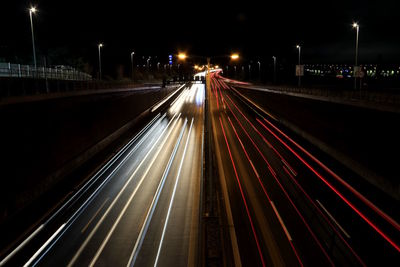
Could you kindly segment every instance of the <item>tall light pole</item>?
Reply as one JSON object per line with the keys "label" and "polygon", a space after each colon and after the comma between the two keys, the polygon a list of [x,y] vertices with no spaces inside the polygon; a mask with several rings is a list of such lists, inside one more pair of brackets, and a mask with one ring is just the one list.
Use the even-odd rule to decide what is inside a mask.
{"label": "tall light pole", "polygon": [[259,80],[261,80],[261,62],[260,61],[256,62],[258,63],[258,68],[259,76]]}
{"label": "tall light pole", "polygon": [[150,69],[150,64],[151,56],[149,56],[147,60],[147,68],[149,72]]}
{"label": "tall light pole", "polygon": [[273,81],[275,85],[276,81],[276,56],[271,57],[273,58],[274,64],[274,69],[273,67],[274,71],[274,74]]}
{"label": "tall light pole", "polygon": [[132,82],[134,79],[134,70],[133,57],[135,54],[135,52],[131,52],[130,56],[131,62],[131,70]]}
{"label": "tall light pole", "polygon": [[298,63],[299,67],[298,80],[298,85],[300,88],[301,84],[301,69],[300,71],[301,67],[300,68],[301,64],[301,46],[299,45],[295,46],[298,48]]}
{"label": "tall light pole", "polygon": [[101,56],[101,49],[103,46],[102,42],[101,44],[100,42],[98,45],[99,64],[99,79],[102,80],[102,71]]}
{"label": "tall light pole", "polygon": [[35,42],[34,35],[33,23],[33,19],[32,18],[33,14],[37,12],[37,9],[35,7],[31,7],[29,10],[30,19],[31,29],[32,39],[33,55],[33,56],[35,71],[37,66],[36,59]]}
{"label": "tall light pole", "polygon": [[356,70],[356,66],[358,71],[358,52],[359,34],[359,24],[357,23],[353,23],[353,28],[357,29],[356,30],[356,40],[355,57],[355,65],[353,70],[354,76],[354,89],[357,89],[357,81]]}
{"label": "tall light pole", "polygon": [[249,71],[249,80],[251,80],[251,65],[250,64],[248,65]]}

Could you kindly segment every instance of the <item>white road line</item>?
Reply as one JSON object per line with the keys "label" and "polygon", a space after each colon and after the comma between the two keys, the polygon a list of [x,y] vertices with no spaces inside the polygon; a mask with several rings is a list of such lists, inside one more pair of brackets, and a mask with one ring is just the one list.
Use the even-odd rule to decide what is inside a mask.
{"label": "white road line", "polygon": [[182,85],[182,86],[178,88],[175,92],[171,94],[166,98],[162,100],[162,101],[152,108],[151,112],[154,112],[156,110],[166,102],[173,96],[184,86],[186,85]]}
{"label": "white road line", "polygon": [[[117,160],[119,159],[120,155],[126,151],[129,145],[136,141],[138,137],[154,123],[154,121],[160,117],[160,112],[139,132],[108,162],[81,188],[65,203],[44,223],[41,225],[28,237],[10,253],[0,262],[0,266],[3,266],[28,243],[40,232],[41,232],[46,225],[59,213],[72,201],[79,195],[87,191],[90,186],[95,183],[100,176]],[[121,162],[115,169],[116,170],[126,159],[141,143],[138,143],[134,148]],[[82,209],[91,198],[95,194],[92,194],[78,210],[78,211]],[[111,174],[104,180],[107,181]],[[100,189],[104,182],[97,188]],[[76,212],[71,218],[75,216],[78,213]],[[161,119],[167,115],[164,114]],[[145,136],[146,136],[150,133],[148,132]],[[115,172],[113,170],[112,174]],[[98,190],[94,191],[97,192]]]}
{"label": "white road line", "polygon": [[193,117],[191,123],[184,150],[180,164],[174,187],[169,206],[168,210],[163,229],[161,237],[154,266],[157,266],[162,246],[165,234],[169,219],[172,206],[174,201],[174,197],[176,192],[177,186],[179,182],[181,170],[186,153],[187,148],[189,141],[190,136],[194,120],[194,118]]}
{"label": "white road line", "polygon": [[[228,223],[228,229],[231,241],[232,253],[233,251],[234,265],[236,267],[242,267],[241,261],[240,252],[239,250],[233,217],[230,203],[229,199],[229,193],[227,187],[222,161],[220,149],[219,144],[216,138],[214,140],[214,146],[216,151],[216,155],[217,161],[219,178],[221,185],[222,192],[225,209]],[[213,117],[211,116],[211,122],[213,126],[216,126]],[[214,136],[216,136],[216,127],[213,127],[212,128]]]}
{"label": "white road line", "polygon": [[285,166],[290,172],[294,177],[298,175],[297,174],[291,167],[284,159],[281,159],[282,162]]}
{"label": "white road line", "polygon": [[[167,130],[169,125],[174,121],[174,126],[177,120],[173,120],[175,119],[175,115],[174,115],[168,124],[164,129],[152,146],[136,169],[125,183],[123,187],[115,198],[94,228],[76,253],[67,266],[72,266],[76,261],[88,243],[94,235],[97,230],[100,226],[104,219],[108,214],[111,210],[122,194],[123,192],[126,188],[135,175],[150,154],[161,138],[166,130]],[[171,127],[171,128],[168,133],[166,138],[163,141],[156,155],[158,154],[169,135],[174,127]],[[137,187],[138,188],[142,181],[143,180],[141,180]],[[178,118],[179,118],[180,114],[179,113]]]}
{"label": "white road line", "polygon": [[29,266],[35,259],[45,248],[57,235],[65,226],[66,224],[65,222],[64,224],[60,226],[56,232],[42,245],[39,249],[24,265],[24,267]]}
{"label": "white road line", "polygon": [[[182,95],[183,93],[184,95],[184,92],[188,89],[183,89],[181,93],[179,95],[170,105],[170,107],[172,107]],[[180,87],[181,89],[184,85],[181,87]]]}
{"label": "white road line", "polygon": [[139,234],[129,260],[126,266],[132,266],[134,265],[142,245],[148,229],[150,223],[156,207],[160,196],[171,166],[174,159],[180,143],[182,139],[185,128],[187,123],[187,119],[186,118],[178,139],[167,165],[165,169],[157,189],[156,193],[153,198],[152,202],[147,213],[146,217]]}
{"label": "white road line", "polygon": [[[151,168],[154,162],[158,155],[158,153],[157,153],[155,158],[154,156],[151,162],[148,166],[140,181],[128,200],[124,206],[118,217],[115,221],[112,227],[103,241],[92,260],[89,266],[94,266],[94,265],[111,237],[117,226],[128,208],[133,199],[141,185]],[[160,152],[162,147],[161,146],[159,150]]]}
{"label": "white road line", "polygon": [[273,202],[274,201],[270,201],[272,207],[282,227],[283,228],[286,235],[289,241],[292,241],[292,238],[285,225],[278,211]]}
{"label": "white road line", "polygon": [[[75,198],[78,194],[82,194],[86,192],[91,184],[95,183],[99,177],[105,173],[111,165],[117,161],[122,154],[128,149],[130,145],[138,139],[145,131],[151,127],[155,127],[166,115],[166,113],[156,122],[158,123],[153,124],[155,120],[157,120],[160,116],[160,112],[139,132],[108,162],[92,177],[98,177],[92,181],[93,178],[87,183],[87,186],[84,186],[80,189],[54,214],[47,220],[45,224],[49,223],[53,218]],[[107,180],[125,161],[143,142],[146,137],[150,134],[150,129],[141,139],[141,141],[137,144],[135,146],[128,154],[128,155],[124,157],[118,165],[113,171],[105,180]],[[103,183],[98,187],[99,189]]]}
{"label": "white road line", "polygon": [[23,247],[33,238],[44,228],[44,224],[42,224],[27,238],[15,249],[6,257],[0,262],[0,266],[4,266],[8,261],[10,259]]}
{"label": "white road line", "polygon": [[318,199],[316,201],[321,207],[325,212],[338,227],[344,234],[346,237],[350,239],[351,237],[341,226],[335,219],[322,204]]}

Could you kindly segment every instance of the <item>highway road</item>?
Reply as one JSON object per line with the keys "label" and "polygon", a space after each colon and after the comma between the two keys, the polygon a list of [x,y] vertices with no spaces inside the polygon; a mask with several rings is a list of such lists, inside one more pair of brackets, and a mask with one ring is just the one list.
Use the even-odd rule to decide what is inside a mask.
{"label": "highway road", "polygon": [[216,159],[224,196],[229,223],[235,230],[230,233],[233,252],[237,259],[236,265],[253,266],[396,266],[400,261],[400,229],[398,221],[398,210],[388,210],[373,203],[354,185],[348,184],[346,177],[341,177],[308,151],[282,127],[274,116],[251,104],[234,86],[236,81],[225,79],[218,71],[212,74],[211,85],[207,93],[209,97]]}
{"label": "highway road", "polygon": [[[228,260],[238,266],[396,266],[400,259],[400,231],[398,210],[389,210],[385,207],[371,202],[361,188],[339,175],[321,160],[303,147],[299,138],[281,126],[275,117],[253,104],[234,87],[235,81],[225,79],[218,71],[211,74],[210,86],[206,90],[203,84],[184,86],[176,91],[177,98],[171,103],[163,102],[153,107],[154,118],[109,162],[82,187],[78,190],[13,252],[0,262],[0,267],[6,264],[22,266],[196,266],[200,258],[200,204],[202,192],[203,148],[205,106],[204,101],[207,95],[212,137],[212,145],[218,177],[210,177],[220,182],[220,203],[224,206],[226,223],[220,227],[226,230],[224,244],[229,244],[232,258]],[[160,104],[170,105],[165,111]]]}
{"label": "highway road", "polygon": [[[198,262],[199,224],[201,181],[203,165],[203,108],[205,88],[204,84],[194,84],[190,86],[185,86],[176,91],[177,97],[164,113],[159,104],[153,108],[154,119],[110,162],[80,190],[58,211],[28,239],[29,245],[22,247],[0,264],[15,264],[27,266],[193,266]],[[33,251],[26,257],[28,251]]]}

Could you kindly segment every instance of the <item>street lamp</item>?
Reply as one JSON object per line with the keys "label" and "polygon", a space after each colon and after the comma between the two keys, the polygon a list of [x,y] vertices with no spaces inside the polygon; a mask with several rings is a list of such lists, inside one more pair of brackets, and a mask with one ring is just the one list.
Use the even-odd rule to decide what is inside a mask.
{"label": "street lamp", "polygon": [[147,68],[149,72],[150,67],[150,63],[151,57],[150,55],[147,60]]}
{"label": "street lamp", "polygon": [[102,80],[102,72],[101,57],[101,49],[103,46],[103,44],[101,43],[99,43],[98,46],[99,62],[99,79]]}
{"label": "street lamp", "polygon": [[185,60],[187,57],[187,55],[183,53],[179,53],[178,56],[179,59],[181,60]]}
{"label": "street lamp", "polygon": [[249,71],[249,80],[251,80],[251,65],[250,64],[248,65]]}
{"label": "street lamp", "polygon": [[235,53],[236,54],[232,54],[231,57],[232,60],[236,60],[239,59],[239,55]]}
{"label": "street lamp", "polygon": [[273,80],[275,85],[276,81],[276,56],[272,56],[274,63],[274,78],[273,76],[274,79]]}
{"label": "street lamp", "polygon": [[36,59],[35,43],[34,36],[33,23],[32,14],[36,13],[37,11],[38,10],[34,7],[31,7],[29,10],[30,20],[31,26],[32,42],[33,52],[33,56],[35,71],[37,66]]}
{"label": "street lamp", "polygon": [[135,52],[131,52],[130,56],[131,62],[131,68],[132,74],[131,72],[132,78],[132,82],[134,79],[134,70],[133,57],[135,54]]}
{"label": "street lamp", "polygon": [[355,22],[354,22],[352,26],[356,29],[356,40],[355,61],[355,65],[353,70],[354,80],[354,89],[357,89],[357,83],[356,68],[358,72],[358,52],[359,34],[359,24]]}
{"label": "street lamp", "polygon": [[261,79],[261,62],[259,61],[257,62],[258,64],[259,78],[260,81]]}
{"label": "street lamp", "polygon": [[298,50],[298,67],[299,65],[298,69],[299,67],[298,80],[298,85],[300,88],[301,84],[301,47],[302,46],[298,45],[296,47]]}

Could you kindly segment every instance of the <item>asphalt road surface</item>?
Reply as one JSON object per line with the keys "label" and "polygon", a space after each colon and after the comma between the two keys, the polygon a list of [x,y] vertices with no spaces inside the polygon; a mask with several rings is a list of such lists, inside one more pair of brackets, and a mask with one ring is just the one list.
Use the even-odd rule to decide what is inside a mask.
{"label": "asphalt road surface", "polygon": [[222,227],[227,229],[233,258],[235,266],[396,266],[399,261],[400,249],[400,227],[397,221],[399,211],[372,203],[358,187],[336,173],[292,138],[291,133],[283,131],[274,116],[251,105],[239,91],[231,86],[232,82],[213,72],[207,93],[203,84],[195,84],[177,91],[178,96],[165,113],[154,108],[154,119],[133,139],[58,211],[53,215],[27,239],[28,244],[18,251],[20,257],[11,257],[7,263],[30,266],[197,266],[200,255],[199,231],[202,168],[203,168],[204,99],[207,94],[212,129],[215,163],[221,188],[221,203],[225,206],[227,225]]}
{"label": "asphalt road surface", "polygon": [[17,259],[10,259],[8,264],[47,266],[192,266],[198,261],[200,192],[202,172],[203,119],[204,84],[194,84],[177,92],[178,96],[165,113],[158,113],[157,106],[153,110],[155,118],[123,149],[123,153],[102,172],[96,176],[91,185],[80,192],[77,198],[62,209],[62,215],[54,214],[49,225],[44,224],[45,230],[39,229],[40,234],[49,238],[37,243],[36,250],[27,257],[21,256]]}
{"label": "asphalt road surface", "polygon": [[217,162],[224,195],[228,200],[225,207],[231,214],[231,223],[235,230],[231,232],[232,248],[234,253],[244,266],[357,266],[361,265],[386,266],[394,266],[399,263],[400,228],[394,217],[398,217],[398,210],[386,210],[373,204],[353,185],[348,184],[345,177],[339,176],[292,139],[289,134],[282,131],[278,123],[271,114],[266,114],[250,104],[231,83],[217,72],[212,74],[210,89],[207,91],[210,101],[210,108]]}

